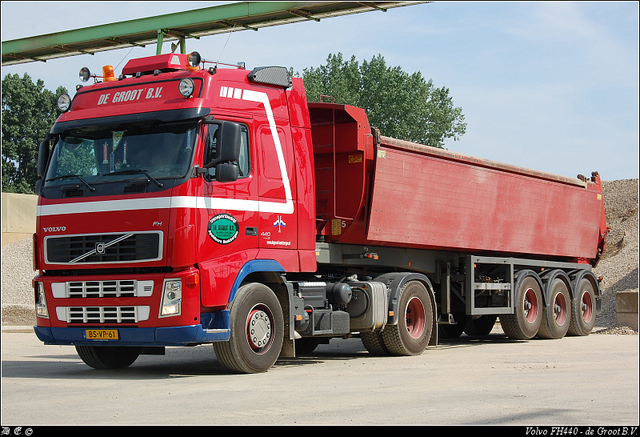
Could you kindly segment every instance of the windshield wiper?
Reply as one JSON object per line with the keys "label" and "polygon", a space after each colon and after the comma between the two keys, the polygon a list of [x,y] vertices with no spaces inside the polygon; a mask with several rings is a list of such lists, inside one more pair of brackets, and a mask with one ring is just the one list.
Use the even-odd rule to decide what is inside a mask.
{"label": "windshield wiper", "polygon": [[67,175],[63,175],[52,178],[45,180],[45,182],[47,182],[64,179],[71,178],[76,178],[89,188],[92,192],[96,190],[94,187],[89,184],[86,180],[82,178],[82,175],[73,174],[69,174]]}
{"label": "windshield wiper", "polygon": [[128,170],[122,170],[108,173],[102,174],[102,176],[115,175],[122,175],[133,174],[142,173],[155,183],[158,187],[162,188],[164,184],[160,182],[148,174],[148,170],[136,169],[130,169]]}

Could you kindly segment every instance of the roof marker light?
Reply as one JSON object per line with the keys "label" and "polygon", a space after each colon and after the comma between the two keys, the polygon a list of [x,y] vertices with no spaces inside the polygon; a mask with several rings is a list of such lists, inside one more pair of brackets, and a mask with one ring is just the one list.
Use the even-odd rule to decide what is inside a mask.
{"label": "roof marker light", "polygon": [[109,65],[106,65],[102,67],[103,73],[103,79],[105,82],[116,81],[116,78],[114,72],[113,66]]}

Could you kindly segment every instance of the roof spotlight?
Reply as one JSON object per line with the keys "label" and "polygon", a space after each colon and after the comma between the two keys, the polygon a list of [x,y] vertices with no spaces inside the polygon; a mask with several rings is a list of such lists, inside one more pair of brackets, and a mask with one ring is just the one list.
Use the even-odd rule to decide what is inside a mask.
{"label": "roof spotlight", "polygon": [[79,77],[82,82],[87,82],[91,76],[90,70],[87,67],[83,67],[80,71],[79,73]]}
{"label": "roof spotlight", "polygon": [[70,109],[71,101],[71,97],[67,94],[62,94],[58,97],[57,101],[57,105],[58,109],[62,112],[66,112]]}
{"label": "roof spotlight", "polygon": [[188,57],[188,62],[189,66],[195,69],[199,68],[199,65],[202,59],[200,55],[197,51],[193,51],[195,52],[190,53]]}
{"label": "roof spotlight", "polygon": [[188,98],[193,94],[195,87],[194,81],[190,78],[184,78],[180,80],[179,85],[179,91],[182,96],[186,98]]}

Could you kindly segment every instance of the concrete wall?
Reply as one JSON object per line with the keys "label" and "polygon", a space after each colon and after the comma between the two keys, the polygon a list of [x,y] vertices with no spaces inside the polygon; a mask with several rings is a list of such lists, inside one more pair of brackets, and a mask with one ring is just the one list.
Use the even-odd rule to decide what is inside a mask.
{"label": "concrete wall", "polygon": [[27,238],[31,238],[36,228],[37,196],[35,195],[7,193],[2,193],[2,206],[1,210],[2,230],[2,247],[19,240]]}
{"label": "concrete wall", "polygon": [[638,309],[639,295],[638,290],[626,290],[624,291],[618,291],[616,295],[616,301],[617,323],[628,326],[638,331]]}

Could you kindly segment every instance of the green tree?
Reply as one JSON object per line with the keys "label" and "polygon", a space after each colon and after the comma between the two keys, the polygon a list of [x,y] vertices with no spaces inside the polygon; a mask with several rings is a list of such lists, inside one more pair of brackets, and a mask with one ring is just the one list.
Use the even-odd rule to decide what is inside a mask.
{"label": "green tree", "polygon": [[56,100],[58,95],[68,91],[63,87],[58,87],[56,94],[44,88],[44,82],[39,78],[35,84],[27,73],[21,78],[16,74],[7,74],[2,81],[2,192],[33,193],[35,183],[37,179],[37,157],[39,144],[46,136],[58,115]]}
{"label": "green tree", "polygon": [[353,105],[365,109],[371,125],[377,127],[383,135],[442,148],[445,140],[451,138],[456,141],[467,131],[461,107],[455,107],[448,88],[436,88],[431,79],[426,82],[419,71],[409,75],[399,67],[388,67],[382,55],[374,56],[368,63],[365,59],[361,65],[353,55],[349,61],[344,60],[341,52],[336,55],[330,54],[327,59],[327,63],[316,68],[302,69],[308,101],[318,101],[319,96],[325,95],[333,97],[336,103]]}

